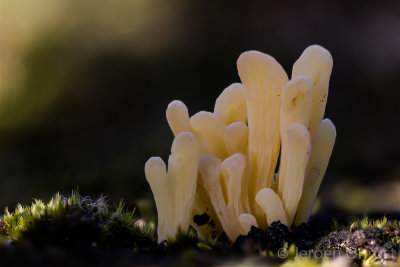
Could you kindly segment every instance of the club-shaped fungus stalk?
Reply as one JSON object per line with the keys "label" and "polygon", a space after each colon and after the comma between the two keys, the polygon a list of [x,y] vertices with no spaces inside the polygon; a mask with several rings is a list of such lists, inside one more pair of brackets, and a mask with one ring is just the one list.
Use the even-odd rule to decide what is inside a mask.
{"label": "club-shaped fungus stalk", "polygon": [[[166,114],[169,125],[175,137],[168,163],[168,173],[164,162],[159,158],[150,158],[145,167],[146,177],[154,194],[158,215],[158,238],[160,242],[169,237],[174,237],[178,230],[186,231],[190,223],[197,230],[200,238],[204,240],[225,233],[232,242],[240,235],[246,235],[252,226],[264,228],[277,220],[289,227],[307,222],[331,155],[336,135],[335,127],[329,119],[323,120],[328,93],[329,81],[332,68],[332,57],[326,49],[316,45],[312,45],[306,49],[293,66],[292,78],[289,82],[286,73],[276,60],[270,56],[256,51],[250,51],[242,53],[237,62],[238,71],[241,82],[232,84],[225,89],[216,100],[213,112],[201,111],[190,117],[186,106],[181,101],[175,100],[169,104]],[[279,156],[280,162],[278,173],[275,172]]]}
{"label": "club-shaped fungus stalk", "polygon": [[[209,236],[220,234],[222,231],[219,221],[215,213],[214,209],[206,191],[202,183],[201,179],[197,179],[196,191],[192,214],[192,219],[191,224],[197,231],[201,239],[205,239]],[[172,131],[175,136],[182,132],[188,131],[190,130],[189,121],[189,115],[188,110],[185,104],[178,100],[174,100],[168,105],[166,113],[167,120],[170,127]],[[209,217],[209,221],[196,224],[194,221],[194,216],[200,216],[204,214]],[[159,222],[162,221],[159,213]]]}
{"label": "club-shaped fungus stalk", "polygon": [[303,184],[304,182],[305,170],[309,159],[311,147],[310,140],[310,135],[307,129],[304,125],[295,123],[287,126],[285,133],[285,138],[282,142],[286,148],[286,154],[282,154],[283,158],[285,161],[282,177],[285,182],[282,197],[282,202],[286,212],[288,225],[291,225],[294,219],[299,202],[301,197]]}
{"label": "club-shaped fungus stalk", "polygon": [[256,51],[249,51],[241,54],[237,62],[238,72],[241,80],[246,92],[247,113],[249,132],[249,152],[248,150],[250,172],[249,189],[250,201],[251,208],[261,227],[266,227],[263,212],[256,207],[254,197],[257,192],[262,189],[271,187],[274,175],[275,168],[279,154],[280,142],[279,124],[280,116],[281,97],[282,89],[288,78],[286,73],[278,62],[270,56]]}
{"label": "club-shaped fungus stalk", "polygon": [[166,172],[166,166],[160,157],[153,157],[148,160],[145,166],[145,170],[146,178],[150,185],[155,198],[159,218],[157,232],[159,242],[166,240],[169,236],[174,237],[178,230],[187,231],[191,217],[194,199],[195,199],[199,149],[196,139],[192,133],[188,132],[182,132],[176,136],[172,145],[171,152],[168,162],[168,172]]}
{"label": "club-shaped fungus stalk", "polygon": [[228,209],[233,209],[236,219],[243,213],[249,213],[250,211],[247,192],[248,188],[248,173],[246,160],[246,156],[240,153],[237,153],[225,159],[220,166],[221,170],[221,176],[224,182],[227,187],[227,197]]}
{"label": "club-shaped fungus stalk", "polygon": [[[286,136],[287,127],[291,124],[298,123],[308,128],[313,94],[313,82],[308,78],[303,76],[299,76],[286,83],[282,91],[282,102],[280,116],[280,130],[282,143],[281,150],[281,155],[287,155]],[[284,172],[288,169],[285,165],[287,161],[285,156],[281,156],[278,178],[278,195],[282,198],[286,175]]]}
{"label": "club-shaped fungus stalk", "polygon": [[295,224],[298,225],[307,221],[310,215],[321,183],[326,171],[336,138],[336,129],[332,122],[328,119],[324,119],[321,124],[319,129],[316,134],[307,168],[305,172],[306,175],[303,188],[303,192],[296,218]]}
{"label": "club-shaped fungus stalk", "polygon": [[[245,166],[246,162],[244,156],[240,154],[235,154],[221,162],[221,160],[209,154],[200,155],[199,168],[204,187],[208,193],[223,229],[231,241],[233,241],[241,234],[247,234],[251,227],[243,231],[243,226],[239,219],[240,215],[246,211],[246,207],[243,205],[242,198],[242,184],[246,174]],[[225,184],[228,183],[227,188],[227,197],[224,196],[222,184]]]}
{"label": "club-shaped fungus stalk", "polygon": [[204,187],[208,193],[210,199],[224,231],[225,231],[230,239],[234,237],[232,233],[234,232],[235,222],[234,218],[230,218],[228,212],[226,208],[226,203],[224,198],[220,180],[221,173],[220,170],[221,160],[217,158],[210,154],[201,154],[199,162],[199,170],[201,174],[201,178],[203,182]]}
{"label": "club-shaped fungus stalk", "polygon": [[171,231],[171,227],[166,224],[171,224],[172,220],[170,217],[173,213],[173,207],[169,204],[173,203],[173,200],[170,191],[167,177],[166,166],[164,162],[161,158],[157,157],[152,157],[146,162],[145,167],[145,172],[146,178],[152,190],[156,205],[157,209],[158,221],[157,231],[158,239],[160,242],[166,239],[168,235],[170,236],[177,232],[175,230]]}

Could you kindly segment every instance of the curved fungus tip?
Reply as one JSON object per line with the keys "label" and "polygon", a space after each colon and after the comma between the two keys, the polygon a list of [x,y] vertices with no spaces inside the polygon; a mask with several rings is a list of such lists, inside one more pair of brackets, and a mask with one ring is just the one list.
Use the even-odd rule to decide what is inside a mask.
{"label": "curved fungus tip", "polygon": [[251,214],[247,213],[244,213],[239,216],[239,220],[242,228],[242,233],[243,235],[247,235],[249,231],[250,231],[252,226],[257,227],[258,227],[258,225],[255,217]]}
{"label": "curved fungus tip", "polygon": [[166,111],[166,115],[168,123],[172,131],[175,136],[179,134],[180,132],[189,131],[189,115],[188,110],[185,104],[182,102],[178,100],[173,100],[168,106]]}
{"label": "curved fungus tip", "polygon": [[214,109],[214,114],[218,115],[225,123],[227,125],[228,125],[234,122],[246,122],[247,118],[246,107],[246,101],[245,90],[242,84],[238,83],[234,83],[227,87],[219,96],[216,101]]}
{"label": "curved fungus tip", "polygon": [[267,219],[268,226],[269,224],[270,226],[273,222],[278,221],[288,226],[287,218],[283,207],[282,202],[278,195],[270,188],[262,188],[256,195],[256,201],[259,206],[264,212]]}
{"label": "curved fungus tip", "polygon": [[166,174],[166,166],[163,160],[159,157],[152,157],[146,162],[145,167],[145,173],[147,180],[151,180],[162,179]]}
{"label": "curved fungus tip", "polygon": [[171,149],[171,153],[174,154],[181,152],[191,153],[198,154],[198,144],[195,136],[190,132],[180,132],[175,138],[172,145]]}

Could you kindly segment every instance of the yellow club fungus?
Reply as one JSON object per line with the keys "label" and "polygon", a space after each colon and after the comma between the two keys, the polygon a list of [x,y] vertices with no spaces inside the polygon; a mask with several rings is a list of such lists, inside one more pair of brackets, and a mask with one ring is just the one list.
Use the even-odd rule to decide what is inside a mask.
{"label": "yellow club fungus", "polygon": [[[329,80],[332,68],[332,58],[327,50],[315,44],[307,48],[293,66],[292,79],[288,80],[287,74],[275,59],[270,56],[257,51],[244,52],[239,58],[237,64],[239,76],[242,83],[235,83],[227,87],[217,99],[213,112],[201,111],[191,117],[185,104],[177,100],[170,103],[166,112],[169,125],[175,137],[172,147],[167,169],[161,158],[150,158],[145,167],[145,173],[154,195],[158,214],[158,239],[160,243],[168,237],[174,237],[179,230],[186,231],[190,224],[197,230],[200,238],[205,239],[211,235],[225,233],[232,242],[240,235],[246,235],[252,226],[264,228],[277,220],[289,227],[308,221],[321,182],[326,171],[337,133],[330,119],[323,119],[328,92]],[[198,225],[193,218],[204,215],[208,221]],[[275,173],[278,157],[280,161],[278,173]]]}

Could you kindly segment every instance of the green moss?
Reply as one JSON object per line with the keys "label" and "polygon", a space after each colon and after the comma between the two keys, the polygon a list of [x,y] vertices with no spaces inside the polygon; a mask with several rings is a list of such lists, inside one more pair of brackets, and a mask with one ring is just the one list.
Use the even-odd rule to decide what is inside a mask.
{"label": "green moss", "polygon": [[[399,226],[398,222],[396,220],[388,221],[387,217],[383,216],[381,219],[377,219],[373,220],[368,218],[368,216],[364,216],[363,218],[353,221],[350,225],[350,231],[353,231],[359,229],[363,229],[375,227],[381,229],[385,229],[389,227],[394,228],[398,228]],[[332,231],[333,230],[343,230],[348,228],[344,225],[340,225],[337,221],[333,221]]]}
{"label": "green moss", "polygon": [[87,196],[81,196],[76,190],[68,197],[64,197],[58,193],[46,204],[40,200],[35,200],[31,205],[27,206],[18,205],[12,213],[6,208],[0,219],[0,234],[4,240],[18,241],[28,239],[33,242],[58,244],[65,245],[71,245],[77,243],[90,244],[91,246],[114,247],[136,247],[144,244],[152,245],[153,229],[150,225],[141,226],[138,222],[138,218],[136,209],[130,210],[126,210],[122,200],[117,207],[111,208],[104,196],[94,199]]}

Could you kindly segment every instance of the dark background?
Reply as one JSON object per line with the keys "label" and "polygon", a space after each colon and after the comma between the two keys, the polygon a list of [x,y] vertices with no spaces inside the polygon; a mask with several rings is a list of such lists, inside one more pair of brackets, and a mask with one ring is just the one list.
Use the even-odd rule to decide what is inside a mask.
{"label": "dark background", "polygon": [[180,99],[189,107],[190,116],[201,110],[212,110],[216,98],[222,90],[230,84],[239,81],[236,68],[236,60],[243,51],[254,49],[270,54],[278,60],[290,76],[292,65],[306,47],[312,44],[320,44],[331,52],[334,62],[326,114],[335,124],[338,132],[335,148],[321,189],[322,205],[336,206],[358,212],[375,210],[400,211],[400,106],[400,1],[312,1],[292,5],[286,1],[265,1],[234,4],[230,1],[167,1],[163,0],[119,1],[24,1],[0,0],[0,207],[12,207],[19,202],[27,204],[34,198],[49,199],[54,192],[68,193],[77,187],[84,194],[107,194],[113,202],[123,198],[130,203],[151,203],[152,197],[144,176],[144,164],[150,156],[159,155],[166,161],[173,137],[166,122],[165,109],[171,100]]}

